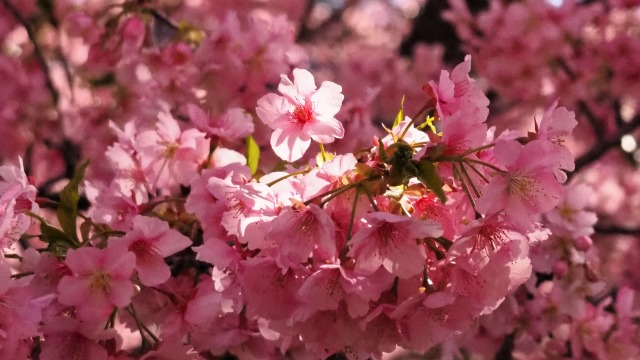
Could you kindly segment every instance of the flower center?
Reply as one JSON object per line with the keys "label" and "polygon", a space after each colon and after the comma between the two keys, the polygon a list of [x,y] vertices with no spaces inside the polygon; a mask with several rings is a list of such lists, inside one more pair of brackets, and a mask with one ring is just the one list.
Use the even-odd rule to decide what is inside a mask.
{"label": "flower center", "polygon": [[397,227],[394,223],[390,223],[386,222],[380,226],[377,232],[377,249],[379,254],[382,255],[388,251],[389,246],[396,246],[397,241],[401,239],[407,235],[406,233]]}
{"label": "flower center", "polygon": [[173,159],[176,154],[180,146],[176,143],[167,143],[169,142],[162,144],[165,148],[162,154],[162,156],[168,159]]}
{"label": "flower center", "polygon": [[157,249],[149,242],[144,240],[140,240],[135,242],[130,246],[130,250],[135,254],[138,259],[142,259],[158,254]]}
{"label": "flower center", "polygon": [[527,177],[521,176],[514,176],[509,179],[509,187],[508,187],[510,195],[518,195],[527,200],[531,200],[531,198],[535,198],[537,194],[534,194],[538,191],[535,180]]}
{"label": "flower center", "polygon": [[311,102],[305,102],[305,103],[301,105],[297,105],[291,114],[291,122],[296,123],[304,124],[312,120],[313,120],[314,116],[312,104]]}
{"label": "flower center", "polygon": [[472,250],[476,250],[485,251],[487,254],[491,251],[495,251],[503,244],[508,241],[508,237],[504,229],[494,225],[486,225],[479,229],[479,230],[474,237],[475,242]]}
{"label": "flower center", "polygon": [[298,220],[297,226],[302,233],[307,234],[311,234],[317,231],[317,221],[314,214],[308,210],[301,214]]}
{"label": "flower center", "polygon": [[100,290],[108,293],[110,289],[110,276],[103,272],[96,272],[90,276],[89,283],[91,288]]}

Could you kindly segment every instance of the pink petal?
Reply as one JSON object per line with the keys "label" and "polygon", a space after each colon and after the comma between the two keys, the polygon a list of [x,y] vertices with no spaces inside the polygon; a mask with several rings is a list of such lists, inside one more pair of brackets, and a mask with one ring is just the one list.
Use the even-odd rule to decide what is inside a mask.
{"label": "pink petal", "polygon": [[308,123],[304,125],[304,131],[309,134],[311,138],[315,141],[322,143],[329,143],[333,142],[337,138],[342,138],[344,135],[344,128],[342,124],[337,119],[332,118],[324,120],[317,119]]}
{"label": "pink petal", "polygon": [[105,249],[106,253],[104,259],[104,270],[113,278],[130,278],[135,267],[136,258],[134,253],[130,252],[123,246],[112,245]]}
{"label": "pink petal", "polygon": [[273,94],[267,94],[258,100],[257,105],[256,112],[258,116],[265,124],[273,129],[277,128],[278,124],[284,122],[289,122],[289,110],[294,106],[288,102],[286,98]]}
{"label": "pink petal", "polygon": [[184,235],[173,229],[169,229],[152,244],[158,249],[159,253],[162,257],[166,257],[174,254],[186,248],[191,245],[191,240]]}
{"label": "pink petal", "polygon": [[103,250],[96,248],[88,247],[84,247],[76,250],[69,250],[65,259],[65,263],[74,274],[79,274],[84,275],[92,273],[100,266],[103,255]]}
{"label": "pink petal", "polygon": [[85,301],[91,297],[91,291],[88,280],[84,277],[79,277],[65,276],[60,281],[58,285],[58,292],[61,294],[57,297],[59,302],[65,305],[77,305]]}
{"label": "pink petal", "polygon": [[134,287],[130,280],[118,279],[110,279],[110,287],[108,295],[109,300],[117,307],[125,307],[130,303],[132,298],[134,294]]}
{"label": "pink petal", "polygon": [[286,161],[291,162],[295,161],[301,158],[309,147],[311,142],[310,138],[306,137],[304,138],[290,134],[281,129],[276,129],[271,136],[271,145],[277,156]]}
{"label": "pink petal", "polygon": [[314,105],[315,112],[323,117],[330,118],[334,117],[339,111],[345,96],[341,93],[342,87],[332,82],[325,81],[315,93],[310,97]]}
{"label": "pink petal", "polygon": [[136,259],[136,269],[140,280],[144,285],[153,286],[161,284],[167,281],[171,275],[169,267],[161,256],[149,256],[143,259]]}
{"label": "pink petal", "polygon": [[425,265],[426,253],[423,246],[414,244],[415,242],[404,244],[399,244],[389,253],[382,259],[382,266],[390,272],[402,279],[406,279],[422,273]]}
{"label": "pink petal", "polygon": [[316,89],[315,82],[313,76],[309,71],[302,69],[296,69],[293,70],[293,76],[294,80],[292,83],[289,78],[284,75],[281,75],[281,81],[278,88],[278,91],[289,98],[293,103],[303,103],[305,98],[313,93]]}

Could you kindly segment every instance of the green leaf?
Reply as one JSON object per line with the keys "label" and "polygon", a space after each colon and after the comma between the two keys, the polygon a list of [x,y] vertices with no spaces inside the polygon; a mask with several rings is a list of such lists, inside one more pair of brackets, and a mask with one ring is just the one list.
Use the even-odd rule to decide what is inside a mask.
{"label": "green leaf", "polygon": [[85,172],[90,162],[86,161],[80,165],[73,177],[60,193],[60,202],[56,214],[63,231],[78,244],[78,240],[76,228],[77,211],[79,198],[78,189],[80,183],[84,177]]}
{"label": "green leaf", "polygon": [[252,176],[257,172],[260,156],[260,149],[252,136],[248,136],[246,139],[246,150],[247,164],[251,171]]}
{"label": "green leaf", "polygon": [[48,243],[48,251],[55,255],[60,257],[64,256],[69,248],[73,248],[77,247],[75,242],[67,234],[45,222],[41,222],[40,229],[41,233],[40,237],[42,241]]}
{"label": "green leaf", "polygon": [[418,170],[417,174],[417,178],[431,190],[435,193],[443,204],[446,203],[446,196],[444,191],[442,188],[444,183],[437,173],[435,164],[431,162],[426,160],[421,160],[423,161],[415,162],[415,166]]}
{"label": "green leaf", "polygon": [[401,107],[398,113],[394,122],[393,127],[395,127],[403,121],[405,116],[404,115],[404,107],[405,97],[404,95],[401,101]]}

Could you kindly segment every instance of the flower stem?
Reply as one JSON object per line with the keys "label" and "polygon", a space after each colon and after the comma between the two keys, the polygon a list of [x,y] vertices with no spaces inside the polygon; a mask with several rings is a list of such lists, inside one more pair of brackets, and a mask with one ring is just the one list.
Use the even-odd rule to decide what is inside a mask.
{"label": "flower stem", "polygon": [[139,330],[140,330],[141,337],[144,339],[145,338],[143,335],[143,330],[157,343],[160,341],[158,337],[145,326],[139,319],[136,314],[133,304],[130,304],[127,308],[127,312],[133,317]]}
{"label": "flower stem", "polygon": [[368,198],[372,206],[376,212],[379,212],[380,210],[370,192],[366,187],[367,186],[361,186]]}
{"label": "flower stem", "polygon": [[307,173],[311,171],[311,169],[306,169],[304,170],[299,171],[291,173],[290,173],[274,180],[266,184],[270,187],[281,181],[293,176],[302,175]]}
{"label": "flower stem", "polygon": [[459,181],[460,181],[461,185],[469,200],[471,204],[475,211],[476,204],[465,182],[457,168],[454,163],[453,169],[454,175]]}
{"label": "flower stem", "polygon": [[352,236],[352,232],[355,219],[355,215],[359,196],[362,189],[362,186],[357,186],[351,211],[349,225],[348,224],[347,237],[346,242],[348,243],[350,240]]}
{"label": "flower stem", "polygon": [[325,153],[324,145],[321,143],[319,143],[319,147],[321,152],[321,155],[323,162],[328,160],[327,159],[326,152]]}
{"label": "flower stem", "polygon": [[495,143],[490,143],[476,148],[470,149],[460,154],[457,155],[461,157],[462,157],[481,151],[486,149],[491,148],[495,146]]}
{"label": "flower stem", "polygon": [[448,162],[446,161],[453,162],[464,163],[466,162],[471,163],[475,163],[492,169],[502,174],[508,174],[508,172],[494,165],[481,160],[465,158],[462,158],[458,156],[447,156],[436,159],[437,162]]}
{"label": "flower stem", "polygon": [[462,174],[462,176],[463,174],[468,181],[474,193],[478,199],[480,197],[480,193],[476,187],[474,183],[466,169],[463,163],[458,164]]}

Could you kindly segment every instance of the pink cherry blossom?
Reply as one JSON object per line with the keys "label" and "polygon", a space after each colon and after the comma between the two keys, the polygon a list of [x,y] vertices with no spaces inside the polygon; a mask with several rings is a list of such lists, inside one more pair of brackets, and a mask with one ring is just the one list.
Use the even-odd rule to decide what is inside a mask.
{"label": "pink cherry blossom", "polygon": [[184,249],[191,244],[191,240],[177,231],[169,228],[168,224],[160,219],[143,216],[137,216],[132,221],[133,225],[131,230],[123,237],[111,239],[110,243],[123,246],[135,255],[135,268],[141,283],[150,286],[158,285],[166,281],[171,275],[168,265],[165,263],[164,258]]}
{"label": "pink cherry blossom", "polygon": [[317,88],[312,74],[305,69],[293,69],[294,82],[283,74],[278,89],[283,96],[268,94],[260,99],[256,111],[260,119],[274,131],[271,137],[271,146],[279,157],[287,161],[296,161],[302,157],[313,140],[323,144],[333,142],[335,138],[342,138],[344,134],[343,126],[334,116],[338,113],[344,97],[341,93],[341,87],[333,82],[325,81]]}
{"label": "pink cherry blossom", "polygon": [[275,219],[270,222],[267,236],[274,242],[279,245],[278,264],[284,268],[306,262],[308,258],[312,256],[320,260],[332,260],[336,258],[335,224],[327,214],[315,204],[311,204],[309,207],[293,208],[282,210]]}
{"label": "pink cherry blossom", "polygon": [[578,123],[575,118],[575,113],[566,109],[565,107],[557,107],[557,101],[555,101],[547,110],[540,121],[540,123],[537,127],[536,139],[553,143],[556,154],[558,158],[554,173],[560,182],[564,182],[568,179],[565,171],[573,171],[575,167],[573,156],[565,144],[568,137]]}
{"label": "pink cherry blossom", "polygon": [[577,239],[581,237],[591,235],[594,231],[593,226],[597,222],[597,218],[596,214],[585,209],[589,205],[594,189],[585,184],[573,184],[564,188],[565,192],[562,202],[554,209],[545,215],[546,219],[554,225],[554,232],[558,235],[565,235],[574,237]]}
{"label": "pink cherry blossom", "polygon": [[521,228],[527,230],[532,228],[531,220],[535,220],[534,214],[547,212],[557,205],[561,201],[563,194],[563,189],[554,176],[550,165],[554,160],[554,155],[544,143],[532,142],[524,146],[513,140],[503,140],[497,142],[494,153],[497,160],[506,167],[507,173],[498,173],[493,176],[490,183],[486,186],[477,202],[477,210],[489,215],[504,209],[505,217]]}
{"label": "pink cherry blossom", "polygon": [[357,159],[351,154],[346,154],[344,155],[339,155],[323,163],[320,169],[314,169],[303,177],[300,184],[302,198],[306,200],[327,191],[334,185],[338,184],[342,176],[343,176],[349,171],[354,169],[357,163]]}
{"label": "pink cherry blossom", "polygon": [[431,220],[416,220],[402,216],[386,213],[373,213],[364,216],[367,226],[360,229],[351,240],[352,245],[348,255],[356,260],[356,271],[365,275],[373,273],[381,266],[391,273],[401,278],[407,278],[421,273],[424,269],[426,257],[425,246],[420,243],[421,239],[427,237],[437,237],[442,235],[441,225]]}
{"label": "pink cherry blossom", "polygon": [[127,251],[126,247],[113,245],[103,249],[85,247],[75,250],[69,250],[65,262],[72,274],[63,277],[60,281],[58,288],[59,295],[58,300],[65,305],[76,306],[78,317],[85,320],[100,319],[106,319],[115,307],[124,307],[128,305],[134,293],[134,288],[130,278],[136,265],[134,253]]}
{"label": "pink cherry blossom", "polygon": [[8,165],[0,166],[0,246],[5,247],[11,246],[27,229],[31,223],[31,218],[23,213],[26,211],[37,211],[39,207],[35,202],[35,199],[37,191],[34,185],[30,183],[24,171],[24,167],[21,158],[19,167]]}
{"label": "pink cherry blossom", "polygon": [[144,131],[138,134],[135,145],[140,155],[140,160],[146,171],[153,187],[161,187],[170,186],[176,183],[187,185],[197,174],[199,163],[205,160],[209,150],[208,141],[204,134],[195,129],[181,130],[176,120],[168,112],[159,112],[157,129]]}
{"label": "pink cherry blossom", "polygon": [[435,99],[439,117],[446,119],[457,112],[464,112],[468,117],[473,118],[478,124],[483,122],[487,119],[489,101],[482,91],[469,76],[471,69],[471,57],[467,55],[464,62],[456,66],[451,73],[445,70],[442,70],[438,84],[432,81],[424,88]]}
{"label": "pink cherry blossom", "polygon": [[[301,302],[296,296],[302,284],[302,275],[305,271],[301,268],[291,269],[283,273],[282,269],[276,265],[275,260],[268,258],[254,258],[245,262],[245,266],[241,280],[245,293],[247,304],[247,312],[250,314],[258,314],[267,319],[279,320],[289,318],[294,312]],[[272,301],[277,298],[279,301]]]}
{"label": "pink cherry blossom", "polygon": [[254,130],[253,117],[243,109],[239,108],[231,108],[221,115],[214,117],[208,116],[199,106],[190,103],[187,107],[187,112],[192,122],[196,125],[199,130],[216,137],[230,141],[235,140],[242,139],[250,135]]}
{"label": "pink cherry blossom", "polygon": [[104,329],[94,326],[90,323],[85,323],[73,318],[61,316],[56,316],[47,322],[43,327],[44,333],[48,341],[43,344],[40,358],[46,360],[66,359],[73,360],[89,359],[104,360],[108,360],[108,353],[106,348],[97,342],[117,339],[121,341],[117,333],[114,329]]}

